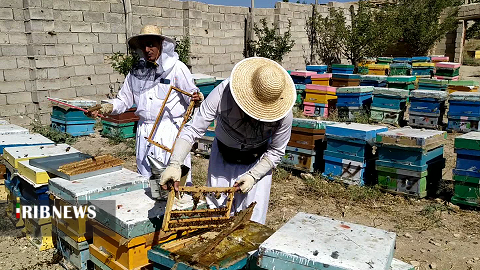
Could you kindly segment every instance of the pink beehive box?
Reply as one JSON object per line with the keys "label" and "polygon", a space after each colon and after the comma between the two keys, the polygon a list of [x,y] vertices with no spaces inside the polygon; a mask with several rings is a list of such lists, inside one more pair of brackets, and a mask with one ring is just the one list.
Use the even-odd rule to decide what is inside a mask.
{"label": "pink beehive box", "polygon": [[460,68],[461,64],[460,63],[446,62],[439,62],[434,65],[438,68],[440,68],[455,69]]}
{"label": "pink beehive box", "polygon": [[449,57],[447,56],[431,56],[431,62],[435,62],[433,63],[440,62],[447,62],[449,61]]}
{"label": "pink beehive box", "polygon": [[312,80],[315,79],[324,79],[331,78],[332,76],[332,74],[330,73],[326,73],[322,74],[316,74],[311,76]]}
{"label": "pink beehive box", "polygon": [[310,77],[313,75],[317,75],[317,73],[316,72],[306,71],[293,71],[289,74],[292,76]]}
{"label": "pink beehive box", "polygon": [[457,81],[459,80],[459,76],[452,77],[440,76],[435,76],[434,79],[443,80]]}
{"label": "pink beehive box", "polygon": [[306,87],[307,90],[315,90],[321,93],[336,94],[336,89],[338,88],[334,87],[321,85],[310,84],[307,84]]}

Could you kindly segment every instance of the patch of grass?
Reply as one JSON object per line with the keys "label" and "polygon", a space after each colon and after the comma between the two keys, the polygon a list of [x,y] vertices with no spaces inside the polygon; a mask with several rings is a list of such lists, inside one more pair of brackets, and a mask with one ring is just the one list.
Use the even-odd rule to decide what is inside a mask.
{"label": "patch of grass", "polygon": [[330,111],[328,116],[326,120],[329,121],[339,122],[340,120],[340,118],[338,113],[338,109],[333,109],[335,110]]}
{"label": "patch of grass", "polygon": [[49,126],[40,124],[41,123],[35,122],[33,123],[32,124],[32,131],[36,133],[38,133],[58,144],[61,143],[69,144],[70,145],[74,144],[77,140],[77,138],[70,135],[71,134],[63,133]]}
{"label": "patch of grass", "polygon": [[370,124],[370,119],[369,115],[366,111],[362,110],[362,111],[353,113],[354,117],[354,121],[357,123],[368,124]]}
{"label": "patch of grass", "polygon": [[303,109],[302,111],[299,105],[295,105],[292,110],[293,112],[293,117],[296,118],[305,118],[305,115],[303,115]]}
{"label": "patch of grass", "polygon": [[462,64],[468,66],[480,66],[480,60],[475,59],[466,54],[464,54],[463,59],[463,60]]}
{"label": "patch of grass", "polygon": [[123,147],[119,150],[116,151],[115,156],[125,159],[129,157],[137,155],[136,154],[136,140],[134,139],[125,139],[121,138],[124,139],[120,142],[114,144],[124,144],[124,147]]}
{"label": "patch of grass", "polygon": [[290,172],[281,167],[277,167],[277,168],[273,170],[272,179],[276,179],[280,180],[281,179],[285,179],[289,177],[290,176]]}
{"label": "patch of grass", "polygon": [[449,212],[454,210],[445,204],[439,203],[430,203],[417,213],[417,215],[423,217],[425,221],[422,226],[422,230],[425,230],[434,226],[438,227],[439,226],[441,225],[442,215],[443,212]]}
{"label": "patch of grass", "polygon": [[11,201],[2,201],[0,204],[0,215],[2,215],[0,218],[0,232],[3,231],[9,231],[15,229],[15,228],[11,221],[7,216],[6,211],[8,206],[9,208]]}

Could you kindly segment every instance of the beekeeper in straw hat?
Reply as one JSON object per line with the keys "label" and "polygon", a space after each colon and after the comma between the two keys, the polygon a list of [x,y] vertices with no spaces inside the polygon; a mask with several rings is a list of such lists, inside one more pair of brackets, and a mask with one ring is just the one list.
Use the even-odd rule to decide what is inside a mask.
{"label": "beekeeper in straw hat", "polygon": [[[169,153],[147,142],[147,138],[154,127],[154,123],[171,85],[190,93],[194,93],[192,98],[199,103],[203,98],[198,89],[195,85],[191,74],[186,65],[179,60],[178,54],[174,52],[175,44],[174,40],[161,34],[159,27],[152,25],[144,26],[139,34],[128,39],[128,44],[131,49],[135,50],[140,57],[140,61],[135,65],[126,77],[123,85],[115,99],[111,99],[108,103],[102,105],[101,109],[92,113],[95,117],[98,113],[107,114],[120,114],[131,108],[135,104],[137,108],[135,113],[140,119],[138,123],[136,134],[136,160],[138,173],[150,178],[151,172],[150,164],[147,159],[147,155],[154,157],[166,166],[170,157]],[[166,104],[165,111],[154,136],[154,141],[171,148],[174,142],[185,113],[191,98],[173,90]],[[187,167],[191,167],[190,157],[188,154],[183,162]],[[187,178],[187,182],[191,182],[190,173]]]}
{"label": "beekeeper in straw hat", "polygon": [[[247,207],[253,202],[257,202],[252,215],[252,220],[264,224],[268,206],[272,177],[272,170],[280,161],[291,135],[292,117],[292,108],[295,102],[296,92],[293,81],[285,69],[275,62],[266,58],[252,57],[243,60],[236,64],[230,76],[212,91],[202,104],[192,120],[188,123],[178,139],[169,165],[162,174],[160,184],[165,188],[166,183],[171,180],[178,182],[180,178],[180,166],[183,162],[196,138],[202,137],[212,121],[217,120],[217,125],[215,131],[216,137],[212,146],[207,179],[207,185],[214,187],[228,187],[237,186],[239,193],[235,194],[233,205],[234,211],[239,211]],[[224,205],[226,197],[217,198],[207,198],[208,205],[212,208]]]}

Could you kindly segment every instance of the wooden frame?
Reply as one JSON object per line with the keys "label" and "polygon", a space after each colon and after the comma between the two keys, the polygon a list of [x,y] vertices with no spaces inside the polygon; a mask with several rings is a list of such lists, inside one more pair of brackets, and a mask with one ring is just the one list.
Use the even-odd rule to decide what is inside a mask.
{"label": "wooden frame", "polygon": [[172,91],[173,90],[174,90],[180,93],[189,97],[191,97],[194,95],[173,86],[170,86],[169,90],[164,100],[161,108],[158,114],[152,130],[149,136],[146,138],[148,142],[170,153],[174,153],[173,152],[175,145],[176,140],[180,134],[184,126],[190,117],[193,111],[195,103],[195,101],[191,100],[186,112],[185,113],[183,121],[180,127],[174,142],[171,149],[153,140],[153,137],[164,112],[166,104]]}
{"label": "wooden frame", "polygon": [[[225,188],[217,187],[196,187],[180,186],[177,192],[198,193],[224,193],[228,194],[226,208],[191,210],[172,210],[176,192],[172,187],[169,193],[162,226],[163,231],[178,231],[193,230],[217,227],[223,224],[229,220],[235,191],[235,187],[229,187]],[[192,216],[201,216],[199,217],[189,218]],[[178,219],[172,219],[172,217],[178,217]],[[183,217],[187,215],[187,219]],[[177,226],[170,226],[174,224]]]}

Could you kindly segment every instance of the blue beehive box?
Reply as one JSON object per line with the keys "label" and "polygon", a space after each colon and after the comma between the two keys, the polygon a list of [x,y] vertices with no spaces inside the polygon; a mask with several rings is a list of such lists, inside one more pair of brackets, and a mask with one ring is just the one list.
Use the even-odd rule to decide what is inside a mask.
{"label": "blue beehive box", "polygon": [[357,87],[343,87],[337,88],[336,94],[337,96],[337,107],[369,107],[372,101],[372,97],[373,87],[369,86],[359,86]]}
{"label": "blue beehive box", "polygon": [[338,64],[332,64],[331,69],[332,67],[332,73],[340,73],[349,74],[353,74],[354,70],[354,65]]}
{"label": "blue beehive box", "polygon": [[338,137],[348,138],[349,139],[358,139],[365,142],[365,143],[369,143],[373,144],[375,141],[377,133],[387,131],[389,128],[382,126],[353,123],[349,124],[345,123],[340,123],[333,125],[328,125],[326,128],[326,132],[327,138],[331,135]]}
{"label": "blue beehive box", "polygon": [[360,86],[365,86],[382,87],[386,87],[387,83],[387,76],[383,75],[361,75],[360,82]]}
{"label": "blue beehive box", "polygon": [[456,148],[455,153],[457,154],[457,158],[456,167],[454,171],[455,175],[467,176],[471,177],[480,178],[480,151],[476,150],[466,149],[460,149]]}
{"label": "blue beehive box", "polygon": [[455,116],[449,116],[448,119],[448,123],[447,130],[453,131],[464,132],[478,131],[480,126],[480,117],[475,117]]}
{"label": "blue beehive box", "polygon": [[203,97],[207,97],[210,92],[214,89],[217,84],[217,79],[213,76],[208,75],[204,74],[192,74],[192,76],[194,80],[195,85],[199,88],[200,92],[205,96]]}
{"label": "blue beehive box", "polygon": [[396,63],[408,63],[412,62],[412,58],[406,57],[395,57],[394,59],[393,57],[393,62]]}
{"label": "blue beehive box", "polygon": [[92,119],[86,120],[78,120],[70,121],[60,120],[52,117],[51,120],[51,127],[56,130],[60,132],[69,134],[72,136],[82,136],[89,135],[94,133],[94,126],[96,121]]}
{"label": "blue beehive box", "polygon": [[63,121],[88,121],[93,119],[85,115],[86,114],[82,111],[77,109],[69,108],[66,109],[62,107],[56,106],[54,106],[52,110],[52,118],[57,119]]}
{"label": "blue beehive box", "polygon": [[322,74],[327,72],[328,65],[307,65],[306,68],[307,71],[313,71],[318,73],[316,74]]}
{"label": "blue beehive box", "polygon": [[427,56],[415,56],[417,57],[412,57],[411,60],[413,62],[430,62],[431,60],[431,58]]}
{"label": "blue beehive box", "polygon": [[480,92],[463,92],[457,91],[449,94],[449,108],[448,117],[456,116],[463,117],[480,117]]}

